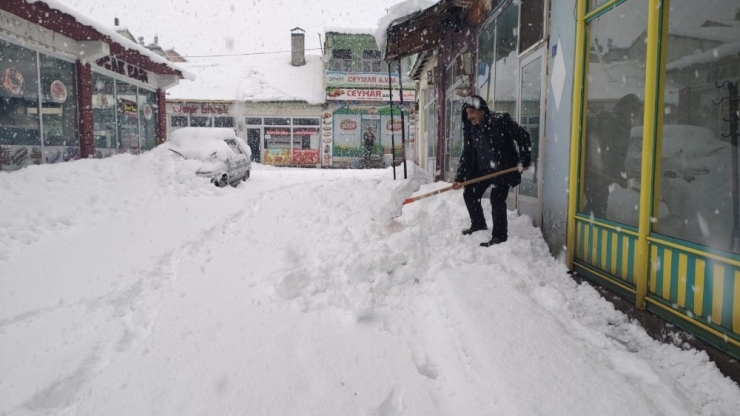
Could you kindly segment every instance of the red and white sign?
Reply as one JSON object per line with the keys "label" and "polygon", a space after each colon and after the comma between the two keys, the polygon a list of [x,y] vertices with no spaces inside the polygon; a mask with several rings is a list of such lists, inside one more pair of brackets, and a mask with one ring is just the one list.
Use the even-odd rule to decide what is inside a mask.
{"label": "red and white sign", "polygon": [[56,80],[51,83],[50,90],[50,94],[55,102],[62,103],[66,101],[67,97],[67,90],[65,84],[58,80]]}
{"label": "red and white sign", "polygon": [[402,121],[400,120],[394,120],[392,123],[390,120],[386,122],[386,126],[385,127],[387,131],[401,131],[402,129]]}
{"label": "red and white sign", "polygon": [[[327,92],[327,100],[356,101],[374,101],[378,102],[389,101],[390,97],[389,89],[370,89],[336,88],[332,89],[330,88]],[[404,102],[413,102],[416,98],[414,90],[403,90],[403,96]],[[400,95],[398,90],[393,90],[393,102],[400,102]]]}
{"label": "red and white sign", "polygon": [[353,131],[357,129],[358,125],[357,121],[350,119],[345,119],[340,122],[340,129],[346,131]]}
{"label": "red and white sign", "polygon": [[143,114],[145,119],[150,121],[153,115],[153,111],[151,105],[147,103],[143,107]]}

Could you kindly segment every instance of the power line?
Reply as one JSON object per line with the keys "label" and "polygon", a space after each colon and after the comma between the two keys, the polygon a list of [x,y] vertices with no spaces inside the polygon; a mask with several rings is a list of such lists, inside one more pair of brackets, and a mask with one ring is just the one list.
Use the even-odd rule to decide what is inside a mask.
{"label": "power line", "polygon": [[[214,57],[218,57],[241,56],[258,55],[271,54],[284,53],[293,52],[290,50],[285,51],[281,51],[261,52],[250,53],[236,54],[211,55],[199,55],[197,56],[193,55],[181,56],[184,58],[195,58]],[[306,51],[321,50],[321,48],[307,48]]]}

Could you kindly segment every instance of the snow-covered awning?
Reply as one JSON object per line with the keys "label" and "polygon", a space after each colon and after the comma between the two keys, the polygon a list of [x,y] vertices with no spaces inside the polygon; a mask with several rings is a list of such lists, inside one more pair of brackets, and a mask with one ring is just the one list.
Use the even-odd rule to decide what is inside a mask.
{"label": "snow-covered awning", "polygon": [[80,13],[58,0],[3,0],[0,4],[0,9],[15,15],[20,18],[76,41],[83,42],[100,41],[108,44],[111,57],[122,60],[158,75],[174,75],[180,78],[195,80],[195,74],[173,63],[140,45],[119,34],[114,30]]}
{"label": "snow-covered awning", "polygon": [[459,0],[407,0],[390,8],[388,14],[381,19],[375,34],[376,41],[380,49],[385,51],[385,60],[393,60],[418,53],[424,50],[435,48],[448,34],[451,29],[460,25],[464,7]]}

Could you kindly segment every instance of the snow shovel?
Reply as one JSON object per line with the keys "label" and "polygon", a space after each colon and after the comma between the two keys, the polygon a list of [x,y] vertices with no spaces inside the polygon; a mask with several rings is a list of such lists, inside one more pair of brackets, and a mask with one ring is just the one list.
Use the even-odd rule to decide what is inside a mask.
{"label": "snow shovel", "polygon": [[[520,169],[519,167],[513,167],[508,169],[507,169],[493,173],[473,179],[460,183],[461,186],[465,186],[479,182],[498,176],[508,173],[516,171]],[[410,203],[445,192],[453,189],[452,185],[446,187],[424,194],[413,197],[408,198],[404,201],[402,205],[410,204]]]}

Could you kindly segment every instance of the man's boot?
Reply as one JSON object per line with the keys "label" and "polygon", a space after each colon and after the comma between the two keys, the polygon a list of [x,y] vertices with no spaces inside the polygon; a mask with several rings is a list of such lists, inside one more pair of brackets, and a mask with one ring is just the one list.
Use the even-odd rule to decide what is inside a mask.
{"label": "man's boot", "polygon": [[488,229],[486,225],[481,225],[483,226],[477,225],[471,225],[471,227],[463,230],[462,233],[464,235],[469,235],[477,231],[483,230],[487,230]]}

